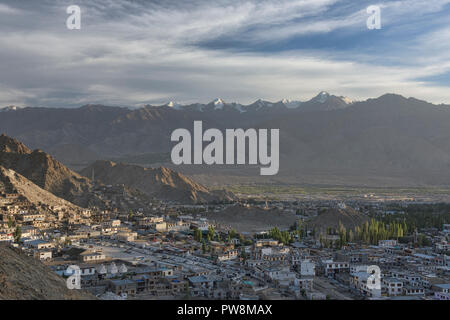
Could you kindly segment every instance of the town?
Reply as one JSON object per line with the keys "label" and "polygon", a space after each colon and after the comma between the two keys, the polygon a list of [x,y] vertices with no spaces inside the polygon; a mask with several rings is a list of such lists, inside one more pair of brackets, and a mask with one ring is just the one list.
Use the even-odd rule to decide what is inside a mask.
{"label": "town", "polygon": [[[102,299],[113,300],[138,299],[226,299],[237,300],[284,299],[315,300],[336,299],[340,300],[383,299],[399,300],[408,299],[450,300],[449,238],[450,234],[449,205],[397,200],[382,202],[362,199],[347,202],[326,200],[292,201],[249,199],[217,204],[183,204],[152,200],[138,208],[118,211],[116,203],[126,201],[133,203],[133,199],[124,199],[120,186],[98,186],[93,191],[109,205],[105,208],[51,207],[32,204],[12,189],[0,194],[0,242],[15,246],[46,265],[63,278],[67,279],[72,275],[67,267],[77,264],[81,271],[81,288]],[[255,208],[262,211],[279,210],[295,216],[295,222],[288,228],[268,227],[253,233],[235,229],[210,217],[231,208],[239,212],[249,208]],[[316,225],[310,222],[330,212],[363,214],[368,219],[355,227],[344,226],[339,220],[337,227]],[[380,267],[380,286],[371,285],[372,277],[369,266]]]}

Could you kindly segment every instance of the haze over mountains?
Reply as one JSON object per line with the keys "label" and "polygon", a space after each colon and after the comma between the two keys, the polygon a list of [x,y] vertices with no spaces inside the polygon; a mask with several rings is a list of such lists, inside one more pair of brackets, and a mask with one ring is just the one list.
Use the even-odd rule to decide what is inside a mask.
{"label": "haze over mountains", "polygon": [[280,128],[280,173],[272,178],[259,178],[256,168],[237,167],[179,166],[176,170],[193,176],[203,183],[245,181],[335,185],[391,186],[442,186],[450,183],[450,105],[434,105],[420,100],[389,94],[365,101],[353,102],[348,98],[336,96],[323,92],[308,102],[299,102],[284,100],[275,103],[259,100],[247,106],[218,99],[208,104],[194,104],[183,106],[173,103],[161,106],[148,106],[133,110],[125,108],[89,105],[76,109],[27,108],[12,110],[0,114],[0,128],[6,133],[23,141],[34,148],[40,148],[54,155],[65,164],[80,168],[100,159],[141,158],[140,164],[162,163],[171,166],[167,155],[174,144],[169,141],[172,130],[179,128],[192,129],[194,120],[203,120],[203,128]]}

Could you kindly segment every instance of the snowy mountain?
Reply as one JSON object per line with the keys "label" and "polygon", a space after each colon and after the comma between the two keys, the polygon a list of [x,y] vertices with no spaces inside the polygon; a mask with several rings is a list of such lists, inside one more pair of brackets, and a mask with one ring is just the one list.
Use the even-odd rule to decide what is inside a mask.
{"label": "snowy mountain", "polygon": [[[228,103],[223,100],[224,99],[218,98],[206,104],[199,103],[183,105],[172,101],[162,106],[145,106],[148,107],[167,107],[174,110],[183,111],[213,112],[216,111],[238,111],[239,113],[273,111],[286,111],[290,109],[297,109],[300,111],[304,111],[317,110],[315,111],[340,109],[353,103],[352,99],[345,97],[332,95],[327,92],[323,91],[310,100],[305,102],[298,100],[282,99],[281,101],[275,102],[259,99],[251,104],[245,105],[238,103]],[[316,106],[321,104],[320,108]],[[315,108],[311,105],[316,105]]]}
{"label": "snowy mountain", "polygon": [[0,112],[3,112],[16,111],[22,108],[15,106],[5,106],[7,107],[0,108]]}
{"label": "snowy mountain", "polygon": [[327,102],[331,99],[334,99],[339,100],[344,103],[348,105],[353,103],[353,100],[347,97],[342,96],[338,96],[332,95],[329,93],[325,91],[321,91],[316,97],[312,98],[309,102],[316,103],[320,103],[322,104]]}

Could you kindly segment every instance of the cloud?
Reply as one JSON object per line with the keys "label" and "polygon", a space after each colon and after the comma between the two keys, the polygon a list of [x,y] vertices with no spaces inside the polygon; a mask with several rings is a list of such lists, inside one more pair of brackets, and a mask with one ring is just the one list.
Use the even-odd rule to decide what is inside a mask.
{"label": "cloud", "polygon": [[[424,15],[443,14],[449,1],[430,0],[427,7],[419,1],[391,1],[383,4],[383,21],[390,26],[384,35],[382,53],[361,50],[362,42],[375,35],[365,29],[365,2],[357,5],[349,1],[326,0],[202,1],[128,1],[122,0],[78,1],[82,11],[82,29],[70,31],[65,28],[66,6],[71,5],[71,1],[59,0],[2,5],[15,12],[14,19],[10,17],[0,20],[0,28],[8,31],[0,33],[0,60],[8,62],[0,64],[0,105],[13,104],[19,105],[73,107],[88,103],[137,106],[149,103],[164,103],[170,100],[182,102],[207,102],[219,96],[229,101],[249,103],[259,98],[279,101],[283,98],[308,99],[322,89],[359,99],[377,96],[387,92],[395,92],[436,102],[449,102],[448,87],[421,80],[450,70],[448,42],[449,31],[444,22],[434,22],[433,29],[426,29],[408,39],[402,39],[395,29],[409,25],[407,19],[421,19]],[[301,47],[283,47],[286,40],[321,34],[326,37],[340,30],[346,30],[348,37],[355,37],[352,46],[330,50],[312,46],[307,50]],[[237,44],[217,49],[207,43],[218,39],[239,40]],[[279,46],[280,50],[265,50],[264,43]],[[247,49],[250,43],[263,44],[261,49]],[[386,60],[402,62],[387,65]]]}

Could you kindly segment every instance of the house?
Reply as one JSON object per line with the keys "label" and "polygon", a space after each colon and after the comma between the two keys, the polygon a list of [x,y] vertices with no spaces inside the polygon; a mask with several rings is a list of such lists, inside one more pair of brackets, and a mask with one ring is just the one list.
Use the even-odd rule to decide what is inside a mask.
{"label": "house", "polygon": [[302,260],[299,266],[299,272],[302,277],[305,276],[315,276],[315,264],[309,260]]}
{"label": "house", "polygon": [[238,250],[237,250],[233,249],[235,250],[230,250],[228,251],[217,255],[217,260],[221,262],[223,261],[227,261],[235,259],[238,257]]}
{"label": "house", "polygon": [[350,270],[350,266],[348,262],[333,262],[333,260],[326,260],[321,262],[325,265],[324,266],[325,276],[329,277],[333,277],[336,275],[335,274],[344,272],[348,273]]}
{"label": "house", "polygon": [[255,247],[274,246],[278,246],[279,245],[279,241],[278,240],[270,239],[259,239],[261,240],[257,240],[255,244]]}
{"label": "house", "polygon": [[102,253],[100,252],[86,251],[82,253],[81,252],[80,257],[81,261],[86,262],[93,262],[102,261],[106,259],[106,256]]}
{"label": "house", "polygon": [[390,239],[392,240],[379,240],[378,245],[380,247],[394,247],[398,245],[398,244],[397,240]]}
{"label": "house", "polygon": [[189,277],[188,280],[190,284],[190,285],[195,286],[193,287],[200,286],[206,288],[212,288],[214,280],[205,276],[192,276],[194,277]]}
{"label": "house", "polygon": [[34,257],[39,260],[42,261],[48,261],[52,259],[52,251],[35,251],[34,253]]}
{"label": "house", "polygon": [[0,242],[10,242],[14,241],[14,237],[12,233],[0,232]]}
{"label": "house", "polygon": [[403,291],[403,281],[396,278],[384,278],[382,281],[382,291],[389,296],[395,296],[402,295]]}
{"label": "house", "polygon": [[81,276],[91,276],[96,274],[96,270],[95,266],[91,265],[81,265],[80,268]]}
{"label": "house", "polygon": [[358,272],[350,274],[350,287],[351,287],[357,290],[362,294],[368,297],[375,298],[379,298],[381,295],[381,286],[377,287],[375,279],[371,279],[372,274],[365,272]]}
{"label": "house", "polygon": [[435,300],[446,300],[450,301],[450,293],[435,292],[434,297]]}
{"label": "house", "polygon": [[450,293],[450,283],[446,283],[444,284],[434,284],[431,289],[435,292],[446,293]]}
{"label": "house", "polygon": [[420,287],[413,286],[409,285],[408,285],[403,288],[403,294],[409,296],[415,295],[417,296],[421,296],[425,294],[425,292],[424,288]]}
{"label": "house", "polygon": [[301,278],[296,278],[294,281],[294,285],[300,288],[300,290],[311,291],[313,288],[313,277],[303,277]]}
{"label": "house", "polygon": [[17,219],[25,223],[28,222],[41,221],[45,221],[45,214],[33,213],[23,213],[19,215],[18,214]]}
{"label": "house", "polygon": [[51,249],[55,247],[55,245],[54,243],[42,240],[32,240],[34,241],[30,241],[26,242],[26,245],[30,247],[32,247],[38,250],[47,249]]}
{"label": "house", "polygon": [[137,233],[135,232],[121,232],[116,235],[116,239],[119,241],[126,242],[131,242],[135,240],[137,236]]}
{"label": "house", "polygon": [[121,295],[125,294],[129,295],[133,295],[137,293],[137,285],[135,281],[131,280],[110,280],[108,284],[108,287],[110,291],[117,295]]}

